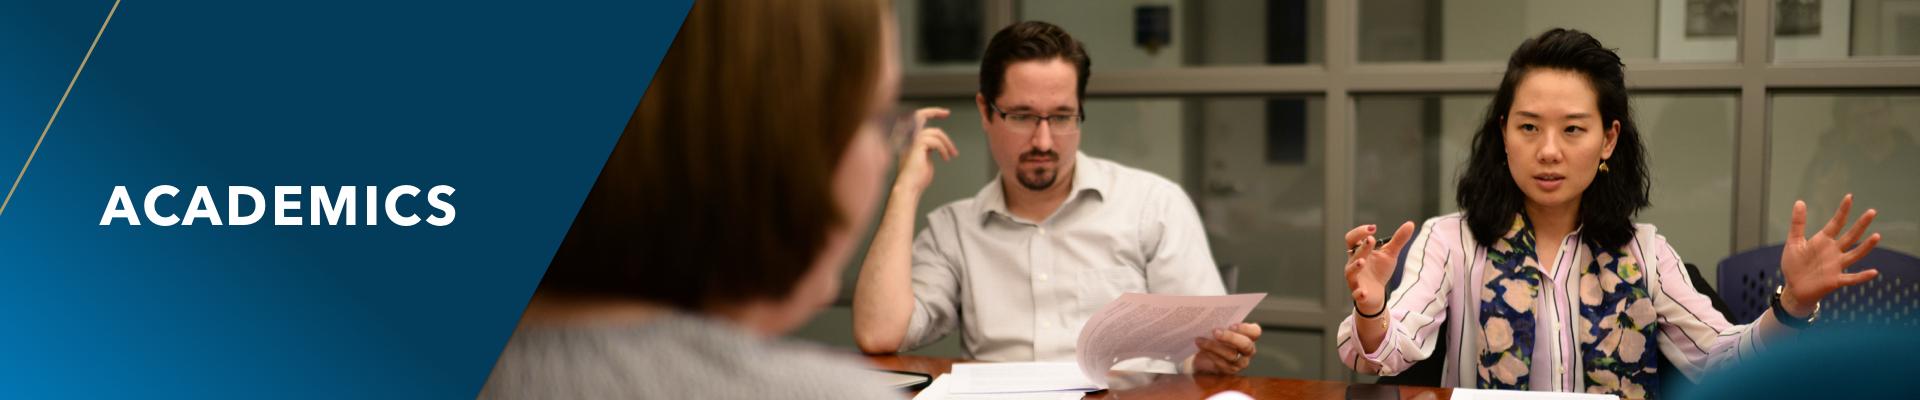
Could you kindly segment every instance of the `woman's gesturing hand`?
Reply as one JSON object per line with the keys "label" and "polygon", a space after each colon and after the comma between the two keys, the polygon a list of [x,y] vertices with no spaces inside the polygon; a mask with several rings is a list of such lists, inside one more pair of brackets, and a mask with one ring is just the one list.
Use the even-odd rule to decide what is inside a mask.
{"label": "woman's gesturing hand", "polygon": [[1410,240],[1415,224],[1409,220],[1399,228],[1382,248],[1373,235],[1378,226],[1368,225],[1357,227],[1346,234],[1344,242],[1349,250],[1348,258],[1345,265],[1345,276],[1358,312],[1369,315],[1382,312],[1386,298],[1386,284],[1396,267],[1396,261],[1401,248]]}

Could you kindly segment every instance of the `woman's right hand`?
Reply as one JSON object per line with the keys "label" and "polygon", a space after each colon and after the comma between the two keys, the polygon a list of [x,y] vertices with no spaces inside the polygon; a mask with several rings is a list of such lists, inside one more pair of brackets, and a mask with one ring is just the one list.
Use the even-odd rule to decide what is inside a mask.
{"label": "woman's right hand", "polygon": [[1408,221],[1399,228],[1385,246],[1381,248],[1374,236],[1378,226],[1368,225],[1357,227],[1347,233],[1344,242],[1350,251],[1345,266],[1345,276],[1356,307],[1356,315],[1383,313],[1387,295],[1385,286],[1395,269],[1398,256],[1402,247],[1410,240],[1415,226],[1413,222]]}

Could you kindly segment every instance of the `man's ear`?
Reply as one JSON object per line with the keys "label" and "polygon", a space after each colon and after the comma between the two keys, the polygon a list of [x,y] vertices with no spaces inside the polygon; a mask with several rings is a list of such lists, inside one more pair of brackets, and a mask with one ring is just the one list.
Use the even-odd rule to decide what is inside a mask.
{"label": "man's ear", "polygon": [[990,112],[986,99],[982,93],[976,93],[975,99],[976,103],[976,107],[981,117],[982,127],[987,126],[991,119]]}

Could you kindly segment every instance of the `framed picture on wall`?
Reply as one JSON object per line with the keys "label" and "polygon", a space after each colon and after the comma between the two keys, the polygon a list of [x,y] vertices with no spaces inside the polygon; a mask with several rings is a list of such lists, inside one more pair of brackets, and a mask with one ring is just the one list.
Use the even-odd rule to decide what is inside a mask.
{"label": "framed picture on wall", "polygon": [[1851,0],[1777,0],[1775,10],[1775,34],[1773,59],[1778,60],[1807,59],[1838,59],[1850,57],[1851,16]]}
{"label": "framed picture on wall", "polygon": [[[1659,45],[1657,53],[1660,61],[1732,61],[1737,59],[1740,15],[1740,0],[1660,0],[1658,14]],[[1772,12],[1774,19],[1774,60],[1848,58],[1850,30],[1851,0],[1775,0]]]}

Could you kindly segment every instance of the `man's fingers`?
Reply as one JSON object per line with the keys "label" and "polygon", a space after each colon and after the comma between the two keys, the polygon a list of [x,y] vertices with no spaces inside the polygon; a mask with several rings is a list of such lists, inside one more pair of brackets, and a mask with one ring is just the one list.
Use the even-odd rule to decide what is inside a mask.
{"label": "man's fingers", "polygon": [[941,128],[927,128],[918,132],[921,137],[920,141],[924,141],[925,145],[925,150],[938,153],[943,160],[950,161],[952,157],[952,144],[946,133]]}
{"label": "man's fingers", "polygon": [[1234,359],[1237,353],[1223,344],[1211,339],[1205,338],[1196,338],[1196,346],[1200,348],[1202,353],[1209,357],[1214,359],[1220,365],[1227,365],[1226,362]]}
{"label": "man's fingers", "polygon": [[1852,195],[1848,193],[1843,199],[1835,214],[1819,232],[1830,238],[1838,238],[1847,216],[1850,212],[1850,208],[1852,199]]}
{"label": "man's fingers", "polygon": [[1246,336],[1233,330],[1225,329],[1219,329],[1215,331],[1214,337],[1221,342],[1227,345],[1233,350],[1241,354],[1245,354],[1252,353],[1255,349],[1254,342]]}
{"label": "man's fingers", "polygon": [[1258,324],[1248,323],[1240,323],[1232,326],[1233,330],[1247,337],[1252,340],[1257,342],[1261,336],[1263,332],[1262,328]]}
{"label": "man's fingers", "polygon": [[1841,286],[1853,286],[1867,282],[1878,276],[1878,271],[1875,269],[1868,269],[1860,272],[1852,273],[1845,273],[1840,275],[1838,279]]}
{"label": "man's fingers", "polygon": [[1388,253],[1397,257],[1400,251],[1410,239],[1415,229],[1415,224],[1411,221],[1407,221],[1398,228],[1384,249]]}
{"label": "man's fingers", "polygon": [[[1195,363],[1198,370],[1208,371],[1226,374],[1236,373],[1248,366],[1252,355],[1252,351],[1238,351],[1221,342],[1205,338],[1195,338],[1195,344],[1200,350],[1196,357]],[[1209,364],[1214,368],[1202,368],[1202,363]]]}
{"label": "man's fingers", "polygon": [[951,159],[959,156],[959,151],[957,146],[952,140],[950,136],[943,130],[939,130],[937,137],[944,145],[944,151],[945,159],[950,161]]}
{"label": "man's fingers", "polygon": [[928,107],[917,109],[913,115],[914,128],[918,130],[924,127],[929,120],[942,119],[947,118],[951,112],[949,109],[942,107]]}
{"label": "man's fingers", "polygon": [[1840,248],[1844,250],[1853,247],[1860,238],[1877,215],[1877,210],[1869,209],[1855,222],[1844,238],[1840,240]]}
{"label": "man's fingers", "polygon": [[1194,358],[1194,370],[1198,373],[1207,373],[1221,370],[1222,368],[1208,352],[1200,351]]}
{"label": "man's fingers", "polygon": [[1787,240],[1790,243],[1797,243],[1805,240],[1805,229],[1806,207],[1804,201],[1797,200],[1794,205],[1790,222]]}

